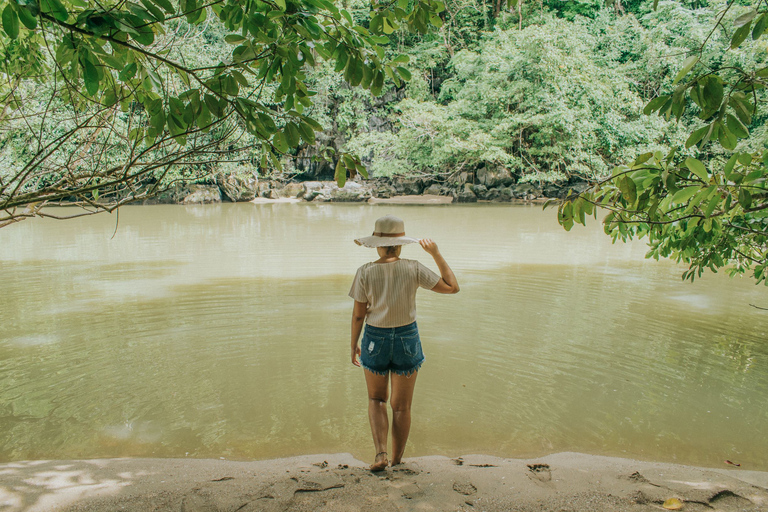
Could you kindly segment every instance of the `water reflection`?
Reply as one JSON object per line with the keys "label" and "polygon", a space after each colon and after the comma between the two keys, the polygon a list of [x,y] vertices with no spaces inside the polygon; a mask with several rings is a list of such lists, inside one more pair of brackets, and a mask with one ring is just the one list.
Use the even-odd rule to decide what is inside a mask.
{"label": "water reflection", "polygon": [[[114,240],[114,218],[105,215],[67,222],[28,222],[0,231],[0,277],[2,281],[0,340],[0,460],[134,456],[260,458],[347,450],[364,459],[370,450],[362,374],[348,363],[349,286],[354,269],[373,255],[350,241],[370,231],[376,217],[389,212],[405,217],[408,234],[435,237],[460,278],[463,292],[451,297],[420,293],[418,314],[428,360],[419,375],[410,455],[481,453],[509,456],[530,456],[566,450],[718,466],[727,458],[753,469],[768,469],[768,442],[762,433],[768,416],[767,316],[747,304],[764,302],[765,292],[746,281],[711,275],[693,284],[679,282],[679,267],[643,260],[643,244],[613,246],[597,227],[564,233],[547,212],[525,207],[378,207],[355,205],[247,205],[124,208]],[[407,247],[404,256],[431,262],[419,248]]]}

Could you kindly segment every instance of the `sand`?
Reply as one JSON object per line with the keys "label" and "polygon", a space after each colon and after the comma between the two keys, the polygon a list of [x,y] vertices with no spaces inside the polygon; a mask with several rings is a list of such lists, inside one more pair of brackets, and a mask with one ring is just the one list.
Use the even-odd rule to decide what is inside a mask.
{"label": "sand", "polygon": [[702,468],[562,452],[533,460],[504,459],[486,455],[468,455],[453,459],[441,456],[406,459],[406,463],[376,474],[367,471],[367,464],[348,454],[315,455],[263,461],[243,462],[189,459],[108,459],[69,461],[33,461],[0,464],[0,511],[178,511],[182,512],[311,511],[319,510],[340,511],[543,511],[572,512],[664,510],[662,504],[670,498],[680,498],[686,511],[768,511],[768,472]]}
{"label": "sand", "polygon": [[368,200],[368,204],[412,204],[416,205],[433,204],[449,204],[453,202],[453,198],[450,196],[444,196],[426,194],[422,195],[408,195],[396,196],[389,198],[375,198],[373,197]]}

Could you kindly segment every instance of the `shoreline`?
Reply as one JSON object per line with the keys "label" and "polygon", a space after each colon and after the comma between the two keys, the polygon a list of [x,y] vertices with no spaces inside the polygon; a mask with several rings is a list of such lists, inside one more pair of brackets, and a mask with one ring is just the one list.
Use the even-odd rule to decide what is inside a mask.
{"label": "shoreline", "polygon": [[683,510],[768,511],[768,472],[733,469],[716,469],[565,452],[532,459],[507,459],[486,455],[467,455],[459,457],[427,456],[405,459],[405,463],[376,474],[369,471],[368,464],[347,453],[309,455],[248,462],[206,459],[101,459],[66,461],[23,461],[0,464],[0,510],[11,512],[128,510],[135,511],[166,510],[196,511],[381,510],[422,510],[553,511],[566,510],[570,512],[663,510],[662,504],[671,497],[682,501]]}

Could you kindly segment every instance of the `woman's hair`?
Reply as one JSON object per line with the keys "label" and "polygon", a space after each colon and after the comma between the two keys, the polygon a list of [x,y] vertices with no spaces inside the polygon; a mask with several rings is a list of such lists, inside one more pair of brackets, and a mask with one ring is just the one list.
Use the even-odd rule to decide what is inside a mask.
{"label": "woman's hair", "polygon": [[386,254],[389,256],[397,255],[398,254],[401,247],[400,245],[396,246],[388,246],[386,249]]}

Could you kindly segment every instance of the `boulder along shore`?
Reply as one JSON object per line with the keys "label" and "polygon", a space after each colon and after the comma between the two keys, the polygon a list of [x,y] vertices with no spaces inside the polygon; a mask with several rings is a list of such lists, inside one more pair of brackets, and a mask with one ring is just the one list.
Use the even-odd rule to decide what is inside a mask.
{"label": "boulder along shore", "polygon": [[[424,202],[432,203],[511,202],[537,202],[552,198],[561,198],[567,196],[569,189],[579,193],[589,187],[586,182],[578,181],[538,186],[531,183],[516,183],[512,175],[495,173],[462,173],[453,181],[437,181],[433,178],[406,178],[402,177],[348,180],[342,188],[333,181],[301,181],[266,179],[229,174],[219,174],[210,183],[179,183],[150,199],[145,200],[142,204],[203,204],[225,202],[243,202],[257,200],[269,200],[273,201],[289,199],[308,202],[375,202],[404,197],[425,196],[432,199]],[[411,198],[408,202],[420,202]]]}
{"label": "boulder along shore", "polygon": [[470,455],[454,458],[431,456],[406,459],[405,463],[376,474],[367,470],[368,465],[349,454],[314,455],[250,462],[192,459],[106,459],[67,461],[31,461],[0,464],[0,510],[18,512],[59,511],[231,511],[389,511],[412,510],[458,511],[567,511],[571,512],[684,510],[689,511],[768,511],[768,472],[728,469],[712,469],[572,453],[560,453],[536,459],[507,459],[483,455]]}

